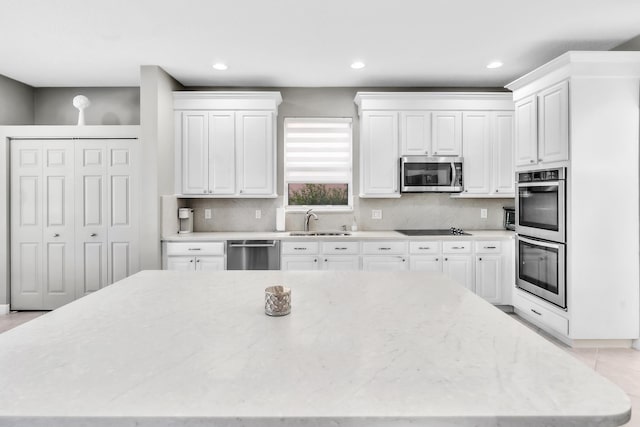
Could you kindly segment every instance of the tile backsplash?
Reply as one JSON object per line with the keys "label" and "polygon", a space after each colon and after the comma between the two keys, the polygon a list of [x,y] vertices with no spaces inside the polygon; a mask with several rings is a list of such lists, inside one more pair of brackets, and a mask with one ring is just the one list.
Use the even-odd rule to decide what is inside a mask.
{"label": "tile backsplash", "polygon": [[[338,230],[345,224],[349,230],[355,216],[359,230],[384,230],[422,228],[448,228],[453,226],[465,229],[500,229],[503,225],[503,206],[514,206],[514,199],[460,199],[452,198],[447,194],[409,194],[397,199],[364,199],[354,196],[354,211],[346,213],[317,212],[319,219],[311,223],[311,230]],[[171,200],[172,196],[163,197],[163,215],[170,215],[175,206],[194,208],[194,232],[231,231],[274,231],[276,222],[276,209],[282,206],[282,198],[270,199],[178,199],[176,203]],[[286,213],[286,230],[291,231],[303,229],[303,213]],[[174,222],[163,220],[165,234],[171,234],[171,227]],[[372,219],[372,210],[382,210],[382,219]],[[205,219],[205,209],[211,209],[211,219]],[[481,218],[481,209],[487,209],[487,218]],[[258,210],[260,218],[255,217]]]}

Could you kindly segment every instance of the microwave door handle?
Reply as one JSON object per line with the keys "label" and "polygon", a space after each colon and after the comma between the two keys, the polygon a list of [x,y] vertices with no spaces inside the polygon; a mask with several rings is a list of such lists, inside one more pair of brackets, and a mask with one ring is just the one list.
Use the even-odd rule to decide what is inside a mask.
{"label": "microwave door handle", "polygon": [[454,188],[457,176],[455,165],[452,161],[450,164],[451,171],[450,176],[451,174],[451,181],[450,186]]}

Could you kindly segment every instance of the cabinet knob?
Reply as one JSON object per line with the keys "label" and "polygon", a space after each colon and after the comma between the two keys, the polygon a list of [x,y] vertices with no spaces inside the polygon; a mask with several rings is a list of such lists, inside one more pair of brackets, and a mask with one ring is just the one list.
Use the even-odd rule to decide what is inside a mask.
{"label": "cabinet knob", "polygon": [[425,154],[429,155],[427,154],[429,154],[428,150],[425,150]]}
{"label": "cabinet knob", "polygon": [[197,259],[196,262],[199,263],[200,261],[200,259]]}
{"label": "cabinet knob", "polygon": [[535,162],[532,158],[530,161],[530,163],[534,163]]}
{"label": "cabinet knob", "polygon": [[91,233],[90,236],[92,237],[96,237],[97,235],[97,233]]}
{"label": "cabinet knob", "polygon": [[54,237],[59,237],[59,234],[58,233],[54,233],[53,236]]}
{"label": "cabinet knob", "polygon": [[435,261],[438,261],[440,259],[436,258],[435,257]]}
{"label": "cabinet knob", "polygon": [[328,259],[324,259],[324,262],[328,262]]}
{"label": "cabinet knob", "polygon": [[209,193],[212,193],[212,190],[209,190]]}
{"label": "cabinet knob", "polygon": [[437,155],[437,152],[435,151],[432,153],[435,155]]}
{"label": "cabinet knob", "polygon": [[539,158],[538,161],[541,162],[544,160],[541,158]]}
{"label": "cabinet knob", "polygon": [[207,192],[207,190],[203,190],[203,193],[206,194]]}
{"label": "cabinet knob", "polygon": [[496,189],[495,192],[498,193],[499,191],[500,190]]}
{"label": "cabinet knob", "polygon": [[482,258],[477,259],[480,261],[482,261]]}
{"label": "cabinet knob", "polygon": [[444,261],[448,261],[448,258],[444,258]]}
{"label": "cabinet knob", "polygon": [[316,263],[318,261],[317,258],[314,258],[314,263]]}

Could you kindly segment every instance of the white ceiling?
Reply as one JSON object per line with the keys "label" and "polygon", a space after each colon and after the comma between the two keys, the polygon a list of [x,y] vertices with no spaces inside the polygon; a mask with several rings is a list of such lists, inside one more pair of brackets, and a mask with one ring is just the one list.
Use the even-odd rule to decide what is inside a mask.
{"label": "white ceiling", "polygon": [[[640,33],[640,0],[230,0],[0,0],[0,73],[33,86],[138,86],[140,65],[159,65],[186,86],[501,86],[568,50],[608,50]],[[214,71],[211,66],[216,61],[224,61],[230,67],[224,72]],[[489,70],[484,67],[492,60],[501,60],[506,65],[499,69]],[[363,70],[353,70],[348,66],[357,58],[368,65]]]}

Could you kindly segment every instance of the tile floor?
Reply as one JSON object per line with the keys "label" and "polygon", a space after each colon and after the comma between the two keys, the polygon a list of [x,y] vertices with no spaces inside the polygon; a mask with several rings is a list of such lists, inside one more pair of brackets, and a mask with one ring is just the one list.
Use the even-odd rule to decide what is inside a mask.
{"label": "tile floor", "polygon": [[[640,351],[629,349],[611,349],[599,348],[577,349],[571,348],[515,315],[511,316],[521,322],[550,341],[616,384],[624,390],[631,398],[633,407],[633,415],[631,421],[625,427],[640,427]],[[0,333],[6,331],[46,313],[38,311],[28,311],[24,312],[12,312],[4,316],[0,315]]]}

